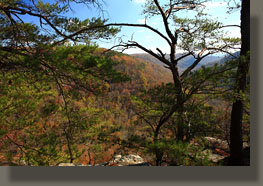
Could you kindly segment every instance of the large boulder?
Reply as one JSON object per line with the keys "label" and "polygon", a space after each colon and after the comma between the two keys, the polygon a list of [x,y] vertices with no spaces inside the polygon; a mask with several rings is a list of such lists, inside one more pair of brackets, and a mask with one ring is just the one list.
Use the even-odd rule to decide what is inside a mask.
{"label": "large boulder", "polygon": [[124,155],[126,156],[118,155],[114,156],[113,160],[109,162],[108,166],[150,166],[150,164],[144,161],[144,159],[138,155],[131,154],[129,155]]}
{"label": "large boulder", "polygon": [[219,139],[212,137],[205,137],[206,142],[207,141],[209,148],[216,149],[221,149],[225,151],[229,151],[229,146],[227,142],[227,141]]}

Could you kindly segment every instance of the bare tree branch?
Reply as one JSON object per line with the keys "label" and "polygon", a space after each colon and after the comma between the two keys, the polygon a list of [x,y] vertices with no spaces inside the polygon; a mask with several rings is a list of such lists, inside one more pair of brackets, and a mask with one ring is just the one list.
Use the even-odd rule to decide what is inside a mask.
{"label": "bare tree branch", "polygon": [[219,29],[229,27],[236,27],[240,28],[242,26],[238,25],[226,25],[219,27]]}
{"label": "bare tree branch", "polygon": [[200,56],[195,60],[193,64],[188,67],[180,76],[180,78],[184,78],[187,74],[199,64],[202,59],[211,54],[209,53],[207,53],[207,54],[201,57]]}
{"label": "bare tree branch", "polygon": [[161,57],[157,54],[150,50],[146,48],[134,41],[128,41],[131,43],[126,43],[113,46],[111,49],[113,49],[119,47],[125,47],[123,48],[128,49],[130,47],[135,47],[139,48],[149,54],[156,58],[168,66],[171,66],[171,63],[166,59],[162,57]]}
{"label": "bare tree branch", "polygon": [[178,62],[184,58],[190,55],[193,55],[193,52],[190,52],[186,54],[182,56],[181,56],[175,60]]}
{"label": "bare tree branch", "polygon": [[60,31],[58,29],[56,26],[55,27],[48,18],[47,16],[44,16],[40,14],[20,8],[16,7],[11,7],[5,6],[1,4],[0,5],[0,10],[7,11],[13,14],[18,14],[23,15],[27,14],[33,16],[38,17],[46,21],[47,24],[61,36],[65,37],[66,38],[70,39],[71,38],[67,36]]}
{"label": "bare tree branch", "polygon": [[87,31],[92,30],[108,27],[115,26],[122,26],[133,27],[137,27],[146,28],[152,31],[157,34],[164,39],[165,39],[170,46],[172,45],[169,39],[156,29],[146,24],[136,24],[120,23],[109,23],[111,24],[107,24],[98,26],[90,26],[83,28],[78,31],[77,31],[74,33],[69,35],[64,39],[58,42],[59,43],[60,43],[68,39],[69,38],[73,38],[73,37],[83,33]]}
{"label": "bare tree branch", "polygon": [[169,27],[169,24],[166,16],[159,3],[158,0],[154,0],[155,3],[158,9],[162,16],[163,21],[165,28],[166,32],[171,40],[173,45],[176,44],[176,38],[172,33]]}

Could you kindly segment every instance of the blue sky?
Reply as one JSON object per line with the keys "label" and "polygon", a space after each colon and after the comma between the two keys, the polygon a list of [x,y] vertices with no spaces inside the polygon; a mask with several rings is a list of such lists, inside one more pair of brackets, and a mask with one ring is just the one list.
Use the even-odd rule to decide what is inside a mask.
{"label": "blue sky", "polygon": [[[88,18],[103,16],[105,18],[109,19],[108,23],[145,23],[145,15],[142,14],[143,6],[146,0],[104,0],[105,2],[103,5],[104,12],[103,14],[95,8],[91,6],[89,8],[80,4],[72,4],[72,9],[75,11],[67,13],[67,16],[72,17],[77,17],[82,20]],[[145,47],[154,51],[157,47],[166,53],[169,53],[169,48],[165,41],[154,33],[150,31],[145,28],[122,27],[121,32],[116,36],[118,37],[107,41],[102,40],[96,41],[99,46],[105,48],[110,48],[116,44],[118,44],[118,38],[125,40],[131,39],[131,36],[136,41]],[[221,22],[226,25],[231,24],[240,24],[240,11],[237,11],[231,14],[230,15],[226,13],[226,2],[223,0],[210,0],[212,1],[206,4],[207,7],[206,12],[210,14],[212,19],[217,19]],[[161,17],[156,16],[150,19],[147,19],[147,24],[157,29],[165,34],[165,33]],[[228,29],[230,36],[236,37],[240,37],[240,32],[239,28],[232,27]],[[125,51],[125,53],[142,53],[141,49],[130,49]],[[183,16],[190,16],[188,14],[180,15]],[[166,0],[160,0],[161,3]],[[53,0],[45,0],[51,2]]]}
{"label": "blue sky", "polygon": [[[143,6],[146,0],[109,0],[104,5],[105,15],[104,13],[105,18],[109,18],[109,23],[145,23],[145,15],[142,14]],[[145,47],[154,51],[157,47],[165,52],[169,53],[169,48],[165,41],[155,34],[148,30],[144,28],[140,28],[122,27],[121,31],[117,36],[123,38],[123,40],[130,39],[133,35],[133,39],[138,42]],[[206,4],[208,8],[206,11],[207,13],[211,14],[211,18],[217,19],[225,24],[240,24],[240,15],[239,10],[231,14],[226,14],[226,3],[222,0],[215,0]],[[72,15],[78,17],[83,18],[99,15],[99,12],[94,9],[88,9],[84,7],[76,7],[77,11]],[[146,21],[148,24],[162,32],[165,33],[161,18],[156,16]],[[117,39],[113,39],[106,42],[98,41],[99,47],[109,48],[118,43]],[[239,28],[232,28],[234,27],[228,29],[230,35],[236,37],[240,37],[240,32]],[[144,52],[139,49],[130,49],[125,51],[125,53],[139,53]]]}

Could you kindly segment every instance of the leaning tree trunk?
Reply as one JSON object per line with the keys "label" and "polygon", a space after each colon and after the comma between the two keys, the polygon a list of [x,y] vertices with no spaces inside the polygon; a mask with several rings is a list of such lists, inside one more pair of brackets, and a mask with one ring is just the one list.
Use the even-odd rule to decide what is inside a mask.
{"label": "leaning tree trunk", "polygon": [[[243,104],[241,96],[238,96],[232,106],[231,120],[230,133],[230,158],[229,165],[244,165],[243,154],[242,128],[243,108]],[[248,52],[250,49],[250,0],[242,0],[241,17],[241,49],[240,56],[247,56]],[[236,88],[235,92],[239,94],[238,95],[244,92],[246,87],[246,80],[249,67],[249,63],[246,57],[245,60],[240,59],[238,65],[236,83]]]}

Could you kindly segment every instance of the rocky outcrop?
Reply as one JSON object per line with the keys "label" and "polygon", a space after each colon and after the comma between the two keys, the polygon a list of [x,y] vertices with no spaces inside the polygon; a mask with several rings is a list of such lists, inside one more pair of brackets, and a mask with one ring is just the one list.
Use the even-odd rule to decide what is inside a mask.
{"label": "rocky outcrop", "polygon": [[113,158],[114,159],[110,161],[108,165],[111,166],[150,166],[150,164],[144,161],[144,159],[138,155],[136,155],[130,154],[132,155],[127,155],[123,156],[121,155],[117,155]]}
{"label": "rocky outcrop", "polygon": [[227,142],[227,141],[219,139],[212,137],[205,137],[204,139],[206,140],[207,144],[208,147],[212,149],[220,149],[225,151],[229,151],[229,146]]}
{"label": "rocky outcrop", "polygon": [[90,165],[86,165],[70,163],[61,163],[57,166],[152,166],[147,162],[145,162],[143,158],[138,155],[131,154],[129,155],[124,155],[126,156],[120,155],[116,155],[111,161],[100,164]]}

